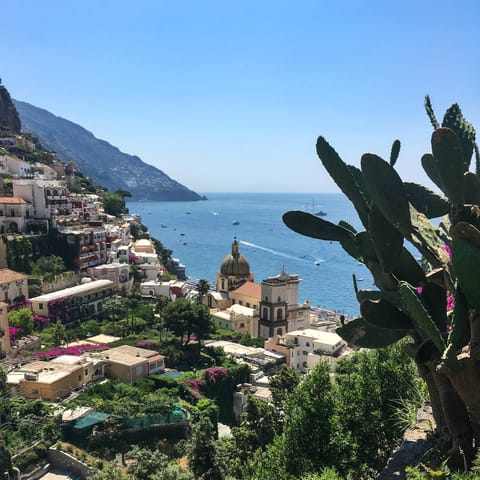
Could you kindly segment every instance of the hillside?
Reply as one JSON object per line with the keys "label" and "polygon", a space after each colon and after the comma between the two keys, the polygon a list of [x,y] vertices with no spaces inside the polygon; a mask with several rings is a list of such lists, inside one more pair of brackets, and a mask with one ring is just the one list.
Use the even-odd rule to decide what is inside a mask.
{"label": "hillside", "polygon": [[104,140],[98,139],[90,132],[79,125],[23,101],[14,100],[22,125],[22,129],[29,132],[38,137],[44,148],[56,152],[59,158],[66,162],[71,161],[75,162],[83,173],[91,178],[96,183],[107,187],[110,191],[121,190],[126,190],[132,193],[132,200],[157,201],[189,201],[202,200],[201,196],[171,178],[162,171],[153,166],[147,164],[138,157],[124,153]]}

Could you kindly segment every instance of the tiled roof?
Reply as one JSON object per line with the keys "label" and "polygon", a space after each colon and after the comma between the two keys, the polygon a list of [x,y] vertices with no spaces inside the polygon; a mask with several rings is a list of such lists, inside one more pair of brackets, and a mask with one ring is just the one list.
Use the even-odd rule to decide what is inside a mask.
{"label": "tiled roof", "polygon": [[23,280],[27,278],[27,276],[23,274],[9,269],[3,268],[4,269],[0,269],[0,284],[19,280]]}
{"label": "tiled roof", "polygon": [[254,282],[247,281],[244,283],[239,287],[233,291],[233,293],[237,293],[242,295],[251,297],[260,300],[261,296],[261,285]]}
{"label": "tiled roof", "polygon": [[11,205],[16,204],[27,204],[28,202],[23,199],[24,198],[16,197],[0,197],[0,204],[7,204]]}

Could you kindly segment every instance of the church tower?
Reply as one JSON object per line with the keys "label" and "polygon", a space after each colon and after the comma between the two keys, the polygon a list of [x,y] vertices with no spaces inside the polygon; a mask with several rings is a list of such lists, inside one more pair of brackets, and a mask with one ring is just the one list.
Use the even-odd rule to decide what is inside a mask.
{"label": "church tower", "polygon": [[309,325],[310,303],[306,302],[302,304],[298,304],[298,288],[301,280],[298,275],[290,275],[285,272],[284,265],[280,274],[261,281],[261,287],[260,316],[259,325],[259,336],[269,338],[275,336],[282,336],[289,331],[307,327]]}
{"label": "church tower", "polygon": [[244,255],[239,252],[239,245],[235,237],[232,246],[231,253],[226,256],[221,263],[220,272],[217,273],[216,286],[217,292],[229,294],[227,293],[237,288],[246,281],[250,281],[253,282],[254,278],[252,273],[250,271],[250,267],[248,262]]}

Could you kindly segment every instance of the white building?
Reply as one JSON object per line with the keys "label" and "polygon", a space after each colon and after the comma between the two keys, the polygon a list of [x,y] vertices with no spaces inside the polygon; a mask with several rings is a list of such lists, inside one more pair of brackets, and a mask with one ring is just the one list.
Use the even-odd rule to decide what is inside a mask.
{"label": "white building", "polygon": [[231,330],[243,333],[248,333],[253,338],[258,338],[258,311],[252,308],[237,304],[235,304],[224,310],[212,312],[212,317],[217,327],[222,328],[227,330]]}
{"label": "white building", "polygon": [[307,328],[286,333],[281,342],[291,348],[290,366],[303,373],[305,373],[313,368],[321,361],[327,361],[332,367],[341,355],[346,345],[346,343],[338,334],[315,329]]}
{"label": "white building", "polygon": [[71,207],[69,199],[69,192],[62,182],[55,180],[23,179],[13,180],[13,196],[22,198],[33,205],[33,216],[36,218],[45,218],[49,219],[54,215],[69,215],[71,212]]}
{"label": "white building", "polygon": [[164,282],[153,280],[142,282],[140,284],[140,291],[141,295],[145,296],[152,297],[164,296],[174,301],[176,298],[183,297],[187,295],[189,289],[187,283],[183,281],[176,280],[172,280]]}

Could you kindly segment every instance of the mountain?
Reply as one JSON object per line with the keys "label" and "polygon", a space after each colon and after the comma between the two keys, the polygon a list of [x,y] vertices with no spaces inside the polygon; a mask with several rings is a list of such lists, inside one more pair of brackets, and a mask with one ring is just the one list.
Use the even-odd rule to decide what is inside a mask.
{"label": "mountain", "polygon": [[20,133],[20,129],[21,125],[19,117],[11,98],[11,97],[7,89],[2,85],[0,79],[0,126],[9,131],[16,133]]}
{"label": "mountain", "polygon": [[205,198],[172,179],[162,171],[142,161],[139,157],[126,154],[104,140],[98,139],[90,132],[79,125],[25,102],[13,99],[19,114],[23,130],[30,132],[39,139],[43,147],[56,153],[63,162],[74,161],[83,173],[91,178],[95,183],[107,187],[109,191],[126,190],[132,194],[132,200],[157,201],[190,201],[201,200]]}

